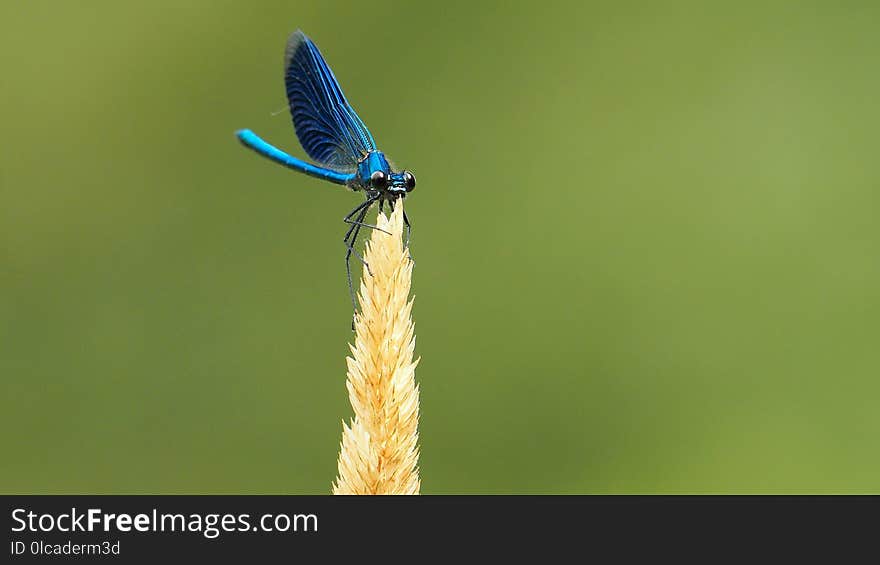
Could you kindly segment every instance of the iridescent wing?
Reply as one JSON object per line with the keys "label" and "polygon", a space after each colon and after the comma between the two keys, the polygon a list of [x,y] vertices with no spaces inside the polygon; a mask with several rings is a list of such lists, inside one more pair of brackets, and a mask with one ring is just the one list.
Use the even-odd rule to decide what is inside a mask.
{"label": "iridescent wing", "polygon": [[375,143],[369,131],[346,99],[333,73],[327,65],[315,44],[298,29],[288,40],[285,56],[285,84],[292,118],[296,133],[304,150],[316,162],[337,170],[350,172],[356,169],[358,161],[368,152],[375,149]]}

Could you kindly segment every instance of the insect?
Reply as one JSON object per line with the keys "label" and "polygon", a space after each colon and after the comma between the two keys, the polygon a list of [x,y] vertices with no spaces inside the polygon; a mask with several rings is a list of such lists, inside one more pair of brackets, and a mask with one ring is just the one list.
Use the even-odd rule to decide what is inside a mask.
{"label": "insect", "polygon": [[[382,229],[363,221],[373,204],[378,204],[380,212],[386,202],[393,209],[395,202],[414,190],[416,183],[415,176],[408,170],[394,171],[385,155],[377,149],[372,135],[345,97],[335,76],[325,61],[317,47],[302,31],[298,30],[289,37],[286,47],[284,64],[286,92],[295,132],[304,150],[316,164],[297,159],[268,143],[247,128],[235,133],[244,146],[273,161],[296,171],[364,193],[365,200],[346,215],[343,220],[349,227],[343,239],[346,249],[345,259],[349,290],[353,307],[358,310],[352,282],[350,260],[352,253],[364,264],[370,274],[369,266],[354,247],[361,228]],[[412,227],[404,211],[403,217],[408,245]]]}

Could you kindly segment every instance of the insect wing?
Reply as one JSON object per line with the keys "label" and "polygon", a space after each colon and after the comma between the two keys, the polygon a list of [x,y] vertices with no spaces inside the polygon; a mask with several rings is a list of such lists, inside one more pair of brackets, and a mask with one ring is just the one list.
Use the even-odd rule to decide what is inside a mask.
{"label": "insect wing", "polygon": [[292,118],[296,133],[306,153],[317,162],[339,171],[352,171],[356,169],[358,161],[368,152],[375,149],[375,143],[369,131],[346,99],[333,73],[327,65],[315,44],[302,31],[296,31],[288,41],[285,56],[285,84]]}

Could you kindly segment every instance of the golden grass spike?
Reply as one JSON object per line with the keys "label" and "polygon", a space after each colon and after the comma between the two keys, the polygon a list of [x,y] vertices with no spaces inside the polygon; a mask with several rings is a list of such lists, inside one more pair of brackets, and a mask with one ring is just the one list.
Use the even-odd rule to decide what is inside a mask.
{"label": "golden grass spike", "polygon": [[337,477],[333,487],[333,494],[418,494],[420,489],[418,466],[418,436],[419,390],[415,380],[415,370],[418,360],[413,360],[415,340],[411,311],[413,302],[409,297],[411,283],[412,263],[402,242],[403,220],[403,200],[398,200],[390,219],[380,212],[376,225],[393,235],[374,229],[363,255],[372,272],[371,277],[364,268],[358,296],[361,308],[355,319],[355,343],[351,347],[352,356],[347,358],[347,387],[354,415],[349,426],[344,423]]}

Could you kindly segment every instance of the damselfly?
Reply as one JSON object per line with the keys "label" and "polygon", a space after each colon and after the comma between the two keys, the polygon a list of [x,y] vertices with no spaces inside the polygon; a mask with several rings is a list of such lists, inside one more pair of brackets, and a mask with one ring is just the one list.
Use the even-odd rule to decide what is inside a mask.
{"label": "damselfly", "polygon": [[[367,213],[373,204],[378,203],[380,211],[386,201],[392,209],[397,199],[403,198],[416,187],[415,175],[406,170],[394,171],[383,153],[377,149],[372,135],[345,97],[334,75],[316,46],[305,34],[298,30],[288,39],[285,55],[285,86],[295,132],[304,150],[317,164],[309,163],[291,156],[266,142],[249,129],[240,130],[235,134],[244,145],[261,155],[284,166],[320,179],[346,186],[352,190],[364,192],[366,199],[346,215],[343,220],[349,227],[343,239],[346,249],[345,259],[348,284],[353,306],[357,309],[351,274],[350,259],[352,253],[363,262],[369,273],[369,267],[354,247],[361,228],[380,229],[364,222]],[[411,227],[405,211],[403,217],[407,232],[406,239],[408,244]]]}

